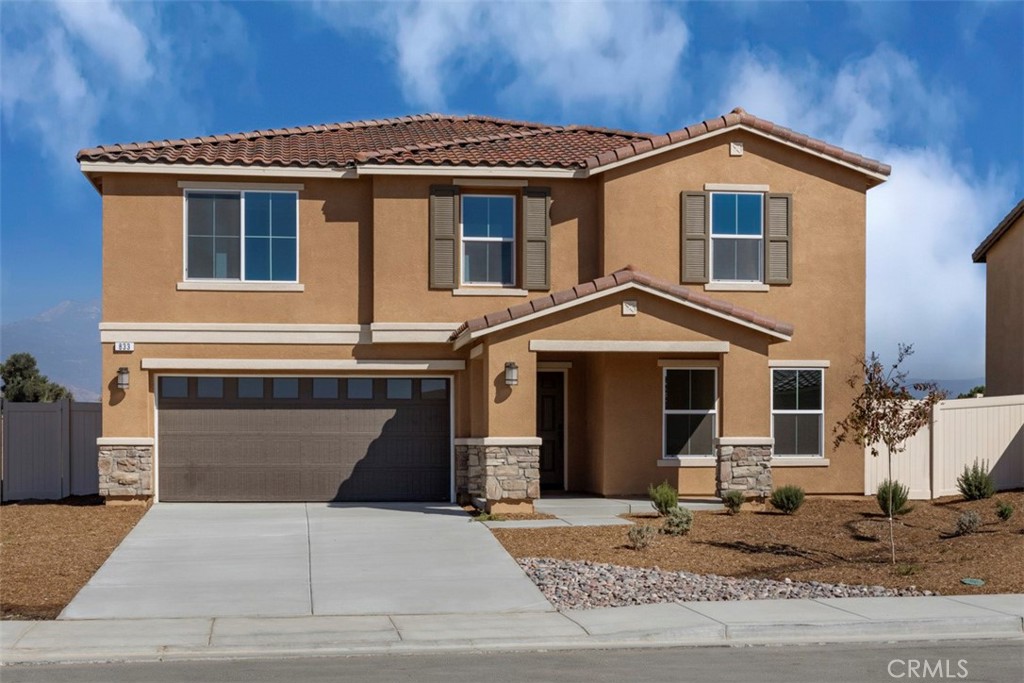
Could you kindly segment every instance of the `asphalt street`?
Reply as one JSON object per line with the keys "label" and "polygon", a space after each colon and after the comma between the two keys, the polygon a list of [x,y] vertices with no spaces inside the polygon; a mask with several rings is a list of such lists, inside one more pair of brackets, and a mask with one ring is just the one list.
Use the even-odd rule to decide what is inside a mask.
{"label": "asphalt street", "polygon": [[1024,641],[1017,639],[1000,641],[924,642],[728,647],[711,647],[543,652],[368,656],[260,660],[180,661],[120,664],[40,665],[2,668],[0,676],[5,683],[112,683],[133,682],[162,683],[183,682],[252,683],[285,682],[434,683],[505,683],[596,683],[651,680],[666,681],[756,681],[763,683],[863,683],[930,680],[960,680],[975,683],[1018,683],[1024,679]]}

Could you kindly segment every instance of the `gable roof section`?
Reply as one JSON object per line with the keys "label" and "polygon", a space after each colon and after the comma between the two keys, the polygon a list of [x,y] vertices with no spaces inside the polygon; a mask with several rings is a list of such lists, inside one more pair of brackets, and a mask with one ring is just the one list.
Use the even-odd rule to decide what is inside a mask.
{"label": "gable roof section", "polygon": [[1001,221],[997,226],[981,243],[972,254],[973,261],[976,263],[986,262],[986,255],[989,250],[1010,228],[1016,221],[1024,215],[1024,199],[1021,199],[1018,203]]}
{"label": "gable roof section", "polygon": [[411,167],[416,168],[556,168],[582,177],[732,129],[744,129],[861,171],[879,182],[891,172],[889,166],[772,123],[739,109],[660,136],[591,126],[556,126],[482,116],[413,115],[398,118],[261,130],[232,134],[110,145],[80,150],[76,159],[82,164],[110,163],[206,166],[342,169]]}
{"label": "gable roof section", "polygon": [[458,348],[475,339],[495,331],[562,310],[586,301],[603,297],[626,289],[635,288],[663,297],[684,305],[756,330],[788,342],[794,330],[793,325],[761,315],[756,312],[649,275],[630,266],[600,278],[477,318],[462,323],[448,339]]}

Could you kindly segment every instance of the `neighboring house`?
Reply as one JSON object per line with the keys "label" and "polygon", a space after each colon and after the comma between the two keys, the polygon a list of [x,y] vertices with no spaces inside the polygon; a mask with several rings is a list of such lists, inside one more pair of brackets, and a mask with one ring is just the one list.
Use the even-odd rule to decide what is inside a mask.
{"label": "neighboring house", "polygon": [[985,396],[999,396],[1024,394],[1024,199],[1022,199],[984,240],[973,253],[974,263],[986,263],[986,369]]}
{"label": "neighboring house", "polygon": [[865,347],[865,192],[888,178],[889,167],[737,110],[662,136],[582,126],[553,126],[483,117],[429,115],[100,147],[79,152],[80,168],[103,196],[103,280],[104,436],[99,441],[101,492],[108,497],[152,497],[167,501],[318,500],[364,501],[482,499],[493,509],[528,509],[543,491],[582,491],[605,495],[644,494],[649,484],[668,480],[687,495],[710,495],[734,487],[762,495],[778,483],[797,483],[812,493],[859,494],[863,490],[864,452],[854,445],[832,446],[832,428],[848,411],[855,393],[847,384]]}

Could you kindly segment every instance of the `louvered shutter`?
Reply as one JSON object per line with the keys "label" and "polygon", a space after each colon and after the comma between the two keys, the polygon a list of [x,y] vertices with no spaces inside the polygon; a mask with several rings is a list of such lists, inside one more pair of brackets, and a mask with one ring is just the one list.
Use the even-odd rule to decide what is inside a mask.
{"label": "louvered shutter", "polygon": [[429,287],[437,289],[455,289],[458,281],[457,270],[457,262],[458,188],[453,186],[432,186],[430,191],[429,218],[430,243],[429,250]]}
{"label": "louvered shutter", "polygon": [[523,249],[523,288],[529,290],[550,290],[550,188],[528,187],[523,189],[523,230],[524,234]]}
{"label": "louvered shutter", "polygon": [[681,197],[681,282],[692,284],[705,283],[709,282],[708,263],[709,234],[707,200],[707,193],[701,192],[683,191]]}
{"label": "louvered shutter", "polygon": [[773,194],[767,196],[765,248],[765,283],[771,285],[787,285],[792,283],[792,240],[791,195]]}

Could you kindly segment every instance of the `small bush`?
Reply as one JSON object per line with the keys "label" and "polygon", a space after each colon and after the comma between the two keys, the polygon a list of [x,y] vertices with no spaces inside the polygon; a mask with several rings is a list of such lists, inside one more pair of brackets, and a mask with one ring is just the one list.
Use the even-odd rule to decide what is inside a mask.
{"label": "small bush", "polygon": [[960,514],[956,521],[956,527],[954,533],[955,536],[962,536],[972,534],[978,531],[982,523],[980,515],[974,511],[965,511]]}
{"label": "small bush", "polygon": [[663,483],[657,486],[650,485],[648,491],[652,506],[657,511],[660,516],[668,516],[672,510],[678,508],[678,491],[665,480]]}
{"label": "small bush", "polygon": [[1004,501],[997,501],[996,510],[997,515],[1001,521],[1006,522],[1010,520],[1014,512],[1014,507],[1010,504]]}
{"label": "small bush", "polygon": [[691,529],[693,524],[694,518],[693,512],[686,508],[677,507],[669,513],[662,528],[662,533],[675,536],[679,536],[686,535]]}
{"label": "small bush", "polygon": [[629,529],[627,534],[629,547],[634,550],[642,550],[649,547],[657,532],[655,528],[649,525],[635,525]]}
{"label": "small bush", "polygon": [[919,565],[911,564],[901,564],[896,567],[895,571],[898,575],[903,576],[911,576],[917,573],[920,569]]}
{"label": "small bush", "polygon": [[909,511],[907,504],[909,495],[909,487],[897,481],[886,479],[879,485],[876,496],[876,499],[881,510],[884,514],[888,515],[890,511],[890,503],[893,516],[902,514]]}
{"label": "small bush", "polygon": [[794,485],[784,485],[773,491],[770,500],[771,505],[785,514],[790,515],[794,513],[800,508],[804,501],[805,493],[801,487]]}
{"label": "small bush", "polygon": [[957,486],[962,495],[968,500],[978,500],[991,498],[995,491],[994,481],[988,471],[988,462],[975,460],[972,466],[965,466],[963,473],[957,479]]}
{"label": "small bush", "polygon": [[494,521],[506,521],[502,515],[494,513],[490,513],[483,511],[481,511],[469,520],[471,521],[483,522]]}
{"label": "small bush", "polygon": [[727,509],[729,514],[733,515],[740,512],[742,505],[745,501],[745,497],[741,490],[731,490],[726,492],[722,496],[723,503]]}

